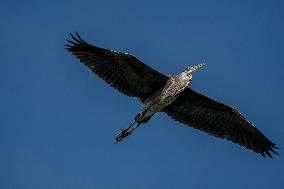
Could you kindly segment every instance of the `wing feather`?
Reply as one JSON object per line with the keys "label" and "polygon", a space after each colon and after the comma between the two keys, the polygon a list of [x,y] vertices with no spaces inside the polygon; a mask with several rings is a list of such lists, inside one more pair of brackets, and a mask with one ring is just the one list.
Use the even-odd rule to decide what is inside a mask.
{"label": "wing feather", "polygon": [[164,86],[169,77],[153,69],[142,62],[134,56],[126,53],[118,52],[114,51],[93,46],[89,44],[80,37],[78,33],[76,33],[76,36],[70,33],[72,40],[67,40],[70,44],[65,45],[67,50],[77,57],[83,63],[88,67],[99,77],[107,82],[111,86],[127,96],[136,97],[140,98],[141,102],[149,96],[155,91],[159,89]]}
{"label": "wing feather", "polygon": [[278,154],[274,149],[280,149],[267,138],[235,109],[231,107],[211,99],[196,92],[191,89],[187,88],[174,102],[163,110],[166,113],[175,120],[184,124],[200,130],[205,132],[211,135],[231,141],[247,148],[265,157],[267,156],[272,157],[271,153]]}

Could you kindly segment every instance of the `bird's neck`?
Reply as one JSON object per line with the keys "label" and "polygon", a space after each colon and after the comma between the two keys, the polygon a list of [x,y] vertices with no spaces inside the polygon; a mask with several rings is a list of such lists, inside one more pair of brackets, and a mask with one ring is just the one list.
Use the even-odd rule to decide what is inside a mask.
{"label": "bird's neck", "polygon": [[190,84],[192,80],[192,75],[190,74],[191,75],[187,75],[186,73],[182,73],[178,75],[177,76],[177,77],[184,86],[187,87],[189,84],[190,86]]}

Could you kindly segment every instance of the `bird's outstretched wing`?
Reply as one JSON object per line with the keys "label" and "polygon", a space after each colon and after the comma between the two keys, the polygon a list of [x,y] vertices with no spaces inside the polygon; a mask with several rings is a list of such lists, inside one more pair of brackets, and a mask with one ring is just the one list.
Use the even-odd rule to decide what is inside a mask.
{"label": "bird's outstretched wing", "polygon": [[224,104],[218,102],[200,94],[196,92],[189,88],[187,88],[173,103],[164,109],[164,110],[169,116],[175,120],[184,124],[200,130],[212,135],[234,142],[264,156],[269,155],[267,156],[272,157],[271,152],[276,154],[278,153],[274,150],[279,148],[268,139],[236,110],[235,109]]}
{"label": "bird's outstretched wing", "polygon": [[83,63],[87,66],[97,75],[104,80],[110,85],[122,93],[128,96],[134,97],[138,97],[142,101],[150,95],[156,90],[164,86],[168,78],[169,77],[153,69],[145,64],[134,56],[129,54],[101,48],[93,46],[84,41],[76,32],[76,37],[72,34],[70,34],[73,40],[74,41],[68,40],[69,44],[65,45],[67,50],[77,57]]}

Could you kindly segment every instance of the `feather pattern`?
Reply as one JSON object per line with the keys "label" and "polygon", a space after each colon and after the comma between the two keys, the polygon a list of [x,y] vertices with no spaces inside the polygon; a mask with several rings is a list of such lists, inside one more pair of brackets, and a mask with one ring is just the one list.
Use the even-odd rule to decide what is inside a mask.
{"label": "feather pattern", "polygon": [[76,32],[76,36],[70,34],[73,40],[66,40],[70,43],[65,45],[66,49],[78,58],[83,63],[93,71],[99,77],[107,82],[111,86],[116,89],[120,92],[128,96],[133,97],[138,97],[142,102],[148,97],[155,91],[163,87],[166,83],[169,77],[153,69],[145,64],[134,56],[129,54],[96,47],[87,43]]}
{"label": "feather pattern", "polygon": [[170,105],[162,110],[175,120],[191,127],[198,129],[207,133],[211,135],[231,141],[247,148],[255,152],[260,154],[265,157],[267,156],[272,157],[271,153],[279,154],[274,150],[279,148],[267,138],[235,109],[231,107],[211,99],[196,92],[189,88],[182,92],[178,98]]}

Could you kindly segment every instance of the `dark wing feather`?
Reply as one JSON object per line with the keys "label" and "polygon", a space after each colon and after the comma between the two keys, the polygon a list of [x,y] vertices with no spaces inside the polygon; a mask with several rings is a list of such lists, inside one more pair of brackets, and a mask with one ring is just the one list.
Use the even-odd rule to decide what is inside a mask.
{"label": "dark wing feather", "polygon": [[76,37],[72,34],[70,34],[73,40],[74,41],[66,40],[71,44],[65,45],[67,50],[77,57],[83,63],[87,66],[97,75],[104,80],[110,85],[122,93],[128,96],[134,97],[138,97],[142,101],[145,99],[155,91],[164,86],[168,78],[166,75],[162,74],[148,66],[142,62],[134,56],[126,53],[118,52],[97,47],[91,45],[86,42],[76,33]]}
{"label": "dark wing feather", "polygon": [[236,143],[264,156],[269,155],[267,156],[272,157],[271,152],[277,154],[276,150],[278,147],[268,139],[236,110],[235,109],[224,104],[218,102],[200,94],[196,92],[191,89],[187,88],[173,103],[164,109],[167,114],[175,120],[210,134]]}

